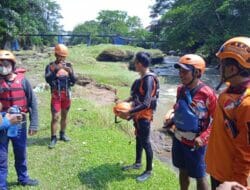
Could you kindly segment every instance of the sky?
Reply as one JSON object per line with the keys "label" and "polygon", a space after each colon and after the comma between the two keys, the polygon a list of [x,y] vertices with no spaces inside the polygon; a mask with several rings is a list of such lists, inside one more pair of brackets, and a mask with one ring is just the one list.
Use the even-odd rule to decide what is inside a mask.
{"label": "sky", "polygon": [[55,0],[61,7],[61,13],[63,17],[60,22],[60,24],[64,25],[64,30],[68,31],[72,31],[75,26],[82,23],[86,21],[93,20],[97,18],[98,14],[101,10],[115,10],[126,11],[129,16],[137,16],[140,18],[143,25],[145,27],[149,25],[151,20],[149,16],[150,14],[150,10],[149,6],[154,4],[155,0]]}

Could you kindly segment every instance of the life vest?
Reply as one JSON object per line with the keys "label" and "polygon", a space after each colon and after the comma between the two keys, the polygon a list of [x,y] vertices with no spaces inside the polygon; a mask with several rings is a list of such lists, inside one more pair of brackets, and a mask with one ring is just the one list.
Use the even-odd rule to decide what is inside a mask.
{"label": "life vest", "polygon": [[150,107],[136,113],[135,115],[135,119],[137,119],[137,120],[142,118],[150,120],[154,119],[153,118],[153,110],[155,110],[157,106],[157,100],[159,97],[159,81],[157,77],[154,73],[150,72],[143,77],[144,78],[138,79],[136,80],[132,86],[131,91],[132,99],[133,97],[134,106],[136,106],[142,103],[143,103],[145,96],[145,92],[143,88],[144,81],[148,76],[152,76],[154,80],[154,83],[152,92],[151,97],[152,97]]}
{"label": "life vest", "polygon": [[6,111],[12,106],[15,105],[19,106],[22,112],[28,112],[28,109],[26,95],[23,88],[22,83],[22,82],[24,78],[24,70],[16,70],[15,75],[16,73],[16,76],[14,80],[9,83],[4,80],[5,79],[0,79],[0,102],[2,103],[3,107],[3,111],[7,112]]}
{"label": "life vest", "polygon": [[154,85],[151,96],[152,96],[150,108],[154,110],[156,109],[157,104],[157,100],[159,97],[159,81],[157,77],[154,73],[148,72],[143,78],[139,79],[136,80],[133,84],[131,88],[131,95],[135,104],[135,106],[142,103],[143,102],[145,97],[145,93],[143,88],[144,80],[147,78],[145,77],[152,76],[154,79]]}
{"label": "life vest", "polygon": [[179,96],[177,98],[177,102],[175,107],[175,111],[173,119],[175,125],[178,130],[185,132],[189,132],[198,133],[200,132],[199,119],[194,110],[192,106],[193,101],[192,100],[195,95],[204,85],[205,84],[201,83],[194,89],[190,92],[189,90],[184,87],[181,88]]}

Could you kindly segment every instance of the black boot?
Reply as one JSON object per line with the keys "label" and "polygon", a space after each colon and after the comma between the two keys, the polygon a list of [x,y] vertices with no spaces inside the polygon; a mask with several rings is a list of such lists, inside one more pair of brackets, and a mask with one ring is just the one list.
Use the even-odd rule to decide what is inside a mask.
{"label": "black boot", "polygon": [[39,185],[39,181],[35,179],[28,179],[28,181],[26,182],[18,182],[19,185],[26,186],[38,186]]}
{"label": "black boot", "polygon": [[67,142],[71,140],[68,136],[66,136],[64,131],[60,131],[60,139],[58,140],[61,140],[65,142]]}
{"label": "black boot", "polygon": [[57,142],[57,137],[56,136],[52,136],[51,139],[50,144],[47,146],[51,149],[55,148],[55,146]]}

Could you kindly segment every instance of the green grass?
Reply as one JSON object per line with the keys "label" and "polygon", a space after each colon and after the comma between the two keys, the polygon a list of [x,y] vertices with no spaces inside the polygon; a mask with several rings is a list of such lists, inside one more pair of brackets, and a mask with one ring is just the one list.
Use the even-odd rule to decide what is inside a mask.
{"label": "green grass", "polygon": [[[114,117],[112,111],[112,105],[108,106],[99,106],[92,102],[88,101],[83,98],[73,99],[71,109],[69,115],[69,122],[67,130],[68,135],[72,138],[72,142],[66,143],[59,141],[55,149],[49,150],[47,146],[49,142],[50,132],[50,93],[46,91],[38,94],[40,130],[38,134],[33,137],[29,137],[28,144],[28,165],[30,177],[39,179],[40,183],[39,187],[32,187],[27,189],[41,189],[45,190],[64,189],[142,189],[154,189],[174,190],[178,189],[178,182],[175,173],[158,160],[154,158],[154,173],[151,179],[143,183],[139,183],[135,181],[136,176],[142,172],[144,168],[138,171],[124,172],[121,171],[121,166],[134,162],[135,150],[135,141],[132,135],[132,123],[124,121],[118,124],[114,124]],[[129,87],[122,84],[124,81],[130,85],[136,75],[132,72],[128,72],[124,67],[124,64],[116,63],[93,63],[99,67],[93,67],[84,62],[84,58],[81,58],[79,62],[73,65],[77,67],[77,72],[87,74],[98,82],[110,85],[118,88],[118,96],[121,97],[128,95]],[[9,172],[10,189],[26,189],[15,185],[16,177],[15,171],[13,165],[13,154],[10,147]],[[48,60],[40,61],[36,67],[39,72],[43,70]],[[78,51],[87,49],[80,47],[76,47]],[[145,168],[145,156],[142,161]],[[70,61],[74,59],[74,57],[70,57]],[[119,74],[114,73],[116,70]]]}
{"label": "green grass", "polygon": [[[119,86],[128,85],[132,82],[136,75],[135,73],[131,72],[128,71],[127,67],[127,63],[115,62],[100,62],[95,59],[100,52],[107,48],[109,48],[113,46],[111,45],[100,45],[88,47],[84,45],[74,47],[70,50],[70,54],[69,59],[74,65],[74,69],[80,73],[94,79],[99,83],[103,84],[107,84],[115,86]],[[122,48],[127,50],[126,46]]]}

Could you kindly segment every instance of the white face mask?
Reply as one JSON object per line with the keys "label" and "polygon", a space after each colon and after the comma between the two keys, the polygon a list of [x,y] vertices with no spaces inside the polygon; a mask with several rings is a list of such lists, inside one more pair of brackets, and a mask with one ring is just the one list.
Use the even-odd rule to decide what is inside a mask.
{"label": "white face mask", "polygon": [[12,71],[12,66],[10,65],[6,67],[2,66],[0,68],[0,75],[6,76],[7,75],[11,73]]}

